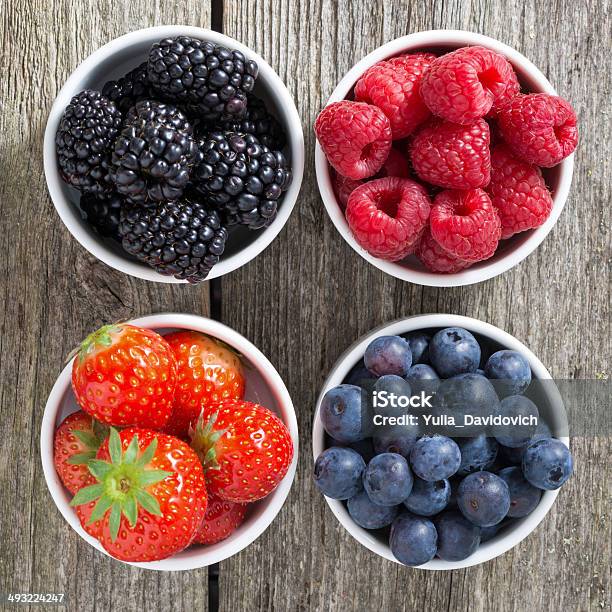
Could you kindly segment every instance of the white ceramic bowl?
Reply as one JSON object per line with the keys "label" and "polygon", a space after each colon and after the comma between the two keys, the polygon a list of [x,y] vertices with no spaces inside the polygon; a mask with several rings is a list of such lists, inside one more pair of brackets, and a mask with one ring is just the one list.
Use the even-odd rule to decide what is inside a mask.
{"label": "white ceramic bowl", "polygon": [[106,81],[118,78],[145,60],[151,45],[165,38],[182,34],[211,41],[240,51],[248,58],[257,61],[259,73],[254,92],[263,98],[271,112],[279,119],[287,135],[285,151],[290,158],[293,176],[292,184],[285,194],[276,218],[268,228],[256,232],[241,228],[234,233],[227,249],[220,261],[210,272],[208,279],[220,277],[238,268],[253,259],[271,243],[286,223],[296,202],[303,176],[304,162],[304,142],[301,122],[294,103],[282,80],[262,57],[234,39],[210,30],[190,26],[172,25],[142,29],[112,40],[85,59],[70,76],[55,99],[47,123],[44,140],[44,167],[49,193],[56,209],[65,226],[81,245],[97,258],[115,269],[142,279],[168,283],[182,283],[186,282],[159,273],[123,252],[118,245],[97,235],[83,219],[77,205],[79,197],[78,192],[64,183],[59,175],[55,147],[55,135],[63,112],[73,96],[87,88],[101,89]]}
{"label": "white ceramic bowl", "polygon": [[[295,411],[288,391],[282,379],[272,364],[252,343],[235,331],[216,321],[194,315],[167,313],[147,316],[129,322],[162,333],[181,329],[196,330],[221,340],[241,354],[246,362],[246,399],[262,404],[277,414],[289,429],[294,448],[294,457],[286,475],[276,489],[264,499],[249,506],[246,520],[229,538],[211,546],[193,546],[167,559],[153,562],[130,564],[147,569],[169,571],[197,569],[224,560],[245,548],[263,533],[279,512],[289,493],[296,472],[298,445],[298,432]],[[54,430],[64,418],[79,409],[71,387],[71,362],[60,374],[50,393],[43,416],[41,431],[41,455],[44,474],[49,491],[57,507],[71,527],[92,546],[106,554],[99,542],[84,531],[73,508],[69,506],[71,495],[63,486],[54,468],[53,453]]]}
{"label": "white ceramic bowl", "polygon": [[[354,365],[361,360],[368,345],[374,338],[383,335],[398,335],[414,331],[455,326],[464,328],[497,346],[518,351],[526,357],[530,364],[534,379],[550,380],[551,376],[536,356],[523,344],[511,335],[492,325],[472,318],[446,314],[428,314],[401,319],[373,330],[353,344],[337,361],[324,384],[317,403],[313,427],[313,454],[314,460],[325,448],[325,432],[319,416],[322,398],[328,390],[342,383]],[[538,506],[526,517],[518,520],[487,542],[483,543],[473,554],[463,561],[453,562],[435,559],[419,567],[419,569],[438,570],[450,570],[468,567],[488,561],[504,553],[524,539],[538,526],[552,506],[558,494],[557,490],[544,492]],[[343,502],[325,497],[330,509],[346,530],[363,545],[386,559],[397,562],[387,542],[376,536],[374,532],[363,529],[352,520]],[[540,412],[553,431],[567,431],[566,413],[561,396],[554,384],[547,384],[541,386],[546,404],[539,403]],[[560,437],[563,443],[569,447],[569,437]]]}
{"label": "white ceramic bowl", "polygon": [[[317,180],[322,199],[329,215],[337,230],[353,249],[374,266],[397,278],[417,284],[443,287],[467,285],[487,280],[505,272],[519,263],[538,247],[558,220],[569,193],[573,171],[574,155],[570,156],[554,168],[543,172],[553,197],[553,207],[549,218],[539,228],[521,233],[502,243],[494,256],[463,271],[452,274],[437,274],[429,271],[413,256],[399,262],[389,262],[372,256],[359,245],[354,238],[335,195],[329,166],[321,148],[317,141],[315,157]],[[378,62],[400,54],[422,50],[437,51],[446,51],[469,45],[481,45],[504,55],[511,63],[516,71],[524,91],[541,92],[556,95],[555,89],[540,70],[518,51],[492,38],[471,32],[455,30],[434,30],[411,34],[394,40],[378,48],[360,61],[345,75],[331,95],[328,104],[348,98],[356,82],[365,71]]]}

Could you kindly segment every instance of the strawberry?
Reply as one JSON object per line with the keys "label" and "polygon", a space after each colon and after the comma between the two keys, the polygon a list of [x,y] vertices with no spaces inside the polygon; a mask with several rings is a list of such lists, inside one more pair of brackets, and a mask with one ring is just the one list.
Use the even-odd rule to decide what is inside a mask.
{"label": "strawberry", "polygon": [[225,501],[212,494],[208,497],[208,504],[205,516],[201,526],[193,542],[203,544],[213,544],[222,541],[231,535],[243,521],[247,510],[247,504]]}
{"label": "strawberry", "polygon": [[81,346],[73,362],[72,385],[78,402],[82,409],[103,423],[116,426],[137,426],[155,429],[163,428],[170,417],[177,379],[175,358],[167,342],[156,332],[126,324],[106,325],[87,337]]}
{"label": "strawberry", "polygon": [[81,488],[95,482],[87,467],[88,461],[94,458],[107,433],[106,429],[85,412],[80,410],[66,417],[55,431],[54,442],[54,463],[57,474],[64,485],[73,495]]}
{"label": "strawberry", "polygon": [[171,347],[177,363],[177,386],[172,415],[164,430],[167,433],[184,438],[188,437],[189,425],[196,421],[204,404],[215,403],[227,399],[242,399],[244,395],[245,383],[241,361],[236,352],[222,343],[196,331],[180,331],[167,334],[164,338]]}
{"label": "strawberry", "polygon": [[93,485],[80,489],[70,504],[76,507],[78,517],[84,529],[99,541],[107,552],[119,560],[134,562],[152,561],[166,558],[182,550],[192,542],[205,516],[207,497],[203,468],[195,452],[184,442],[172,436],[148,430],[132,427],[119,432],[111,427],[109,438],[102,444],[95,458],[89,462],[89,468],[96,481]]}
{"label": "strawberry", "polygon": [[273,412],[255,403],[237,400],[228,400],[204,407],[194,427],[190,427],[191,446],[198,454],[206,471],[208,490],[223,500],[237,502],[251,502],[265,497],[277,487],[287,472],[293,456],[293,446],[290,434],[286,426]]}

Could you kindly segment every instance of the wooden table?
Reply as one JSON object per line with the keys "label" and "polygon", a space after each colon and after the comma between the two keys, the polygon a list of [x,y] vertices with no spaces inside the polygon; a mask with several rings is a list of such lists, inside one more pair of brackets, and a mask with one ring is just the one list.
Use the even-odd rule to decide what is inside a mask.
{"label": "wooden table", "polygon": [[[71,610],[203,610],[219,596],[220,610],[590,610],[611,609],[610,438],[573,439],[577,470],[543,524],[515,549],[489,563],[466,570],[440,573],[412,570],[379,559],[352,539],[337,523],[311,481],[310,431],[316,394],[330,367],[345,348],[368,329],[397,317],[427,312],[449,312],[473,316],[498,325],[527,343],[556,377],[593,378],[609,374],[612,355],[610,309],[611,214],[609,124],[611,72],[611,9],[606,0],[544,1],[351,2],[278,0],[270,2],[110,0],[86,1],[46,0],[28,6],[20,0],[2,1],[2,78],[0,82],[0,262],[3,308],[1,325],[0,516],[2,521],[0,591],[65,591]],[[54,96],[77,64],[106,41],[138,28],[172,22],[216,28],[257,50],[276,70],[294,95],[306,136],[306,176],[295,211],[283,232],[260,257],[220,281],[193,287],[147,283],[111,270],[81,248],[62,225],[47,195],[42,169],[42,132]],[[88,332],[106,322],[160,311],[177,311],[216,316],[246,336],[270,357],[287,383],[297,409],[302,438],[300,467],[289,499],[273,524],[253,545],[220,565],[218,582],[207,570],[167,574],[132,569],[94,551],[65,524],[47,492],[38,456],[39,431],[45,400],[67,354]],[[355,62],[381,44],[406,33],[434,28],[458,28],[481,32],[516,47],[542,69],[561,94],[572,100],[580,116],[581,137],[572,192],[559,222],[539,250],[507,274],[479,285],[453,289],[426,288],[394,280],[360,259],[340,237],[326,216],[314,180],[312,122],[340,78]]]}

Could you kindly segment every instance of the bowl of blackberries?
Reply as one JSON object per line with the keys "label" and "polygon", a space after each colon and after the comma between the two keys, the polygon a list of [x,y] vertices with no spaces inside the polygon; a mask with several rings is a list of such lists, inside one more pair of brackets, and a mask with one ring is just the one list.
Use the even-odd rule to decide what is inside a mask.
{"label": "bowl of blackberries", "polygon": [[495,326],[470,318],[443,314],[413,316],[381,327],[361,338],[340,357],[326,381],[318,400],[313,427],[314,483],[341,524],[357,541],[382,557],[412,567],[435,570],[451,570],[479,564],[503,554],[527,537],[545,517],[573,470],[565,408],[556,384],[540,360],[520,341]]}
{"label": "bowl of blackberries", "polygon": [[53,104],[45,133],[44,162],[49,193],[63,222],[80,244],[101,261],[132,276],[155,281],[196,283],[224,275],[250,261],[271,243],[288,219],[297,198],[303,174],[304,148],[301,124],[294,104],[282,80],[260,56],[231,38],[209,30],[185,26],[164,26],[135,31],[110,42],[85,59],[68,79]]}

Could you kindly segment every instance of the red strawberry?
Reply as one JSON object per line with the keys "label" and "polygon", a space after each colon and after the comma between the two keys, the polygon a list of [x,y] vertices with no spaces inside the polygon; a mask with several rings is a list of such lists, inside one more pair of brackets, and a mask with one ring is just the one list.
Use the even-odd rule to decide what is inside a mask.
{"label": "red strawberry", "polygon": [[81,346],[73,362],[72,385],[78,402],[84,410],[103,423],[118,426],[137,426],[158,429],[166,424],[171,414],[177,377],[175,359],[169,344],[156,332],[126,324],[116,324],[105,326],[88,336]]}
{"label": "red strawberry", "polygon": [[54,442],[54,463],[57,474],[64,485],[73,495],[81,488],[95,481],[87,467],[88,461],[94,458],[100,446],[108,432],[88,414],[80,410],[66,417],[55,431]]}
{"label": "red strawberry", "polygon": [[189,430],[189,425],[197,420],[203,405],[214,403],[227,399],[243,399],[245,383],[241,361],[236,352],[221,343],[201,333],[193,331],[179,331],[163,336],[173,351],[177,365],[177,385],[172,416],[163,430],[167,433],[185,438]]}
{"label": "red strawberry", "polygon": [[287,472],[293,456],[293,443],[288,429],[276,415],[266,408],[254,403],[236,400],[228,400],[217,404],[204,407],[195,427],[190,429],[192,445],[201,459],[206,471],[208,490],[224,500],[238,502],[252,502],[267,496],[277,487]]}
{"label": "red strawberry", "polygon": [[142,562],[166,558],[182,550],[192,542],[205,516],[207,497],[203,468],[195,452],[184,442],[172,436],[140,428],[128,428],[119,433],[113,428],[94,459],[88,465],[97,482],[78,491],[71,503],[76,509],[80,521],[84,529],[99,541],[112,556],[123,561]]}
{"label": "red strawberry", "polygon": [[231,535],[243,521],[247,510],[247,504],[225,501],[212,494],[208,497],[208,505],[204,519],[194,541],[195,543],[206,544],[213,544],[222,541]]}

